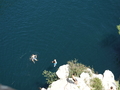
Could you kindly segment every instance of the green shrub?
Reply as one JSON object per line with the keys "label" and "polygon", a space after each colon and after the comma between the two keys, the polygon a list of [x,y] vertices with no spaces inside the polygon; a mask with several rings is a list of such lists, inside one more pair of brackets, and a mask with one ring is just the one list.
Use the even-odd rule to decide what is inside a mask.
{"label": "green shrub", "polygon": [[118,32],[120,35],[120,25],[117,25]]}
{"label": "green shrub", "polygon": [[[72,60],[67,62],[69,65],[69,77],[73,76],[72,75],[72,74],[76,74],[74,75],[79,77],[82,72],[84,72],[91,73],[85,70],[88,68],[89,68],[91,67],[86,67],[86,66],[82,64],[77,62],[79,60],[76,59],[74,60]],[[91,70],[94,72],[94,70],[92,68]]]}
{"label": "green shrub", "polygon": [[51,71],[44,70],[42,74],[42,76],[43,74],[45,78],[46,76],[47,84],[50,84],[54,81],[58,80],[58,78],[55,72],[51,72]]}
{"label": "green shrub", "polygon": [[118,90],[120,90],[120,85],[119,83]]}
{"label": "green shrub", "polygon": [[102,90],[103,87],[102,84],[101,80],[98,78],[94,78],[92,79],[91,80],[91,84],[92,90]]}
{"label": "green shrub", "polygon": [[118,90],[120,90],[120,82],[118,81],[116,81],[117,89]]}
{"label": "green shrub", "polygon": [[117,24],[117,29],[120,30],[120,23],[118,26]]}

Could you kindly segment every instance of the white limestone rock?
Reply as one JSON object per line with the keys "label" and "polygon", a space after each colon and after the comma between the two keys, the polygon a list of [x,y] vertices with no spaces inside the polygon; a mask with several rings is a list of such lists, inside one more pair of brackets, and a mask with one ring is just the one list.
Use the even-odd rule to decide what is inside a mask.
{"label": "white limestone rock", "polygon": [[114,90],[116,90],[117,87],[115,82],[113,73],[111,71],[107,70],[106,69],[104,73],[103,76],[104,74],[103,81],[102,82],[105,89],[106,90],[111,88],[109,87],[113,87]]}
{"label": "white limestone rock", "polygon": [[[65,79],[60,79],[56,81],[51,84],[49,90],[64,90],[65,85],[67,84],[67,80]],[[47,90],[48,90],[48,89],[47,88]]]}
{"label": "white limestone rock", "polygon": [[65,65],[60,66],[56,73],[56,74],[60,79],[64,79],[68,78],[69,72],[69,65],[67,64]]}
{"label": "white limestone rock", "polygon": [[87,86],[88,85],[90,84],[90,79],[91,79],[89,74],[88,73],[84,73],[84,71],[80,76],[80,77],[84,82]]}
{"label": "white limestone rock", "polygon": [[84,71],[80,76],[81,79],[85,80],[86,79],[90,79],[90,75],[88,73],[84,73]]}
{"label": "white limestone rock", "polygon": [[80,90],[78,86],[74,84],[68,82],[64,88],[63,90]]}
{"label": "white limestone rock", "polygon": [[80,78],[76,77],[78,78],[76,78],[78,82],[77,86],[78,86],[80,90],[90,90],[90,88],[87,84],[85,80],[86,79]]}
{"label": "white limestone rock", "polygon": [[45,88],[41,88],[40,90],[47,90]]}
{"label": "white limestone rock", "polygon": [[109,70],[105,70],[104,74],[103,72],[104,78],[102,78],[106,81],[112,81],[110,82],[114,81],[114,77],[113,73]]}
{"label": "white limestone rock", "polygon": [[103,79],[103,75],[101,74],[92,74],[94,75],[91,77],[95,78],[99,78],[102,82]]}
{"label": "white limestone rock", "polygon": [[69,65],[67,64],[68,65],[63,65],[59,67],[58,71],[56,73],[57,75],[60,79],[52,83],[47,90],[91,90],[92,87],[90,85],[90,80],[94,78],[98,78],[102,81],[103,87],[104,90],[109,90],[111,86],[112,86],[114,90],[116,90],[116,86],[117,87],[115,83],[114,76],[112,72],[108,70],[105,71],[103,75],[101,74],[96,74],[92,73],[92,70],[90,69],[89,68],[84,71],[86,72],[84,72],[79,76],[81,77],[75,77],[77,80],[79,82],[76,84],[78,85],[74,84],[74,82],[72,78],[68,78],[69,72]]}
{"label": "white limestone rock", "polygon": [[46,90],[80,90],[77,85],[76,85],[72,82],[71,81],[71,80],[64,79],[60,79],[54,82],[49,86],[51,87]]}

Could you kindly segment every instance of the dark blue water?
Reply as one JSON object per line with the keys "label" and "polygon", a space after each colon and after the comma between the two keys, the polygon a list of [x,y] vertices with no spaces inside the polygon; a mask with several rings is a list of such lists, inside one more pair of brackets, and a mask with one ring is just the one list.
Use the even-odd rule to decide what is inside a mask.
{"label": "dark blue water", "polygon": [[[120,75],[120,37],[118,34],[118,30],[116,29],[116,25],[120,24],[120,0],[104,0],[100,1],[90,0],[57,0],[59,1],[53,0],[1,0],[0,3],[0,83],[10,86],[18,90],[38,90],[38,86],[39,87],[45,86],[45,79],[42,75],[43,70],[56,71],[59,66],[65,64],[69,60],[76,58],[82,63],[86,65],[94,68],[99,73],[103,73],[107,69],[111,70],[114,74],[117,80]],[[39,61],[34,64],[29,60],[31,54],[37,54]],[[57,67],[53,69],[53,65],[51,62],[55,57],[58,62]]]}

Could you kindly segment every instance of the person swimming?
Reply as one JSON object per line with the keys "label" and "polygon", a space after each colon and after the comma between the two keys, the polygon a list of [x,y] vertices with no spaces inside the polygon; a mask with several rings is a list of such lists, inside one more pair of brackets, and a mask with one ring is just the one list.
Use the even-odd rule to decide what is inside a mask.
{"label": "person swimming", "polygon": [[57,63],[56,59],[55,59],[51,62],[55,65],[53,66],[56,67]]}
{"label": "person swimming", "polygon": [[37,55],[35,55],[33,54],[30,59],[34,64],[36,60],[37,62],[38,60],[37,59]]}

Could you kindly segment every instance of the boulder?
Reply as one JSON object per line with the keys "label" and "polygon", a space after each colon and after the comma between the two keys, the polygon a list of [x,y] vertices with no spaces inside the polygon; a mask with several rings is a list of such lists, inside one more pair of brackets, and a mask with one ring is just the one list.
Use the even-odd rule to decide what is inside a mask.
{"label": "boulder", "polygon": [[69,65],[68,64],[60,66],[56,73],[57,76],[61,79],[67,79],[69,74]]}
{"label": "boulder", "polygon": [[89,84],[88,86],[86,81],[87,79],[76,77],[78,78],[76,78],[78,82],[77,86],[79,87],[79,90],[91,90],[89,86]]}
{"label": "boulder", "polygon": [[111,86],[112,88],[113,86],[113,90],[116,90],[117,87],[115,82],[113,73],[109,70],[105,70],[105,72],[103,74],[104,78],[103,76],[103,81],[102,82],[105,89],[106,90],[108,89],[109,90]]}
{"label": "boulder", "polygon": [[[60,79],[56,81],[51,84],[49,90],[64,90],[65,85],[66,87],[67,81],[66,79]],[[47,90],[48,90],[48,89],[47,88]]]}
{"label": "boulder", "polygon": [[95,78],[99,78],[102,82],[103,79],[103,75],[101,74],[93,74],[94,79]]}

